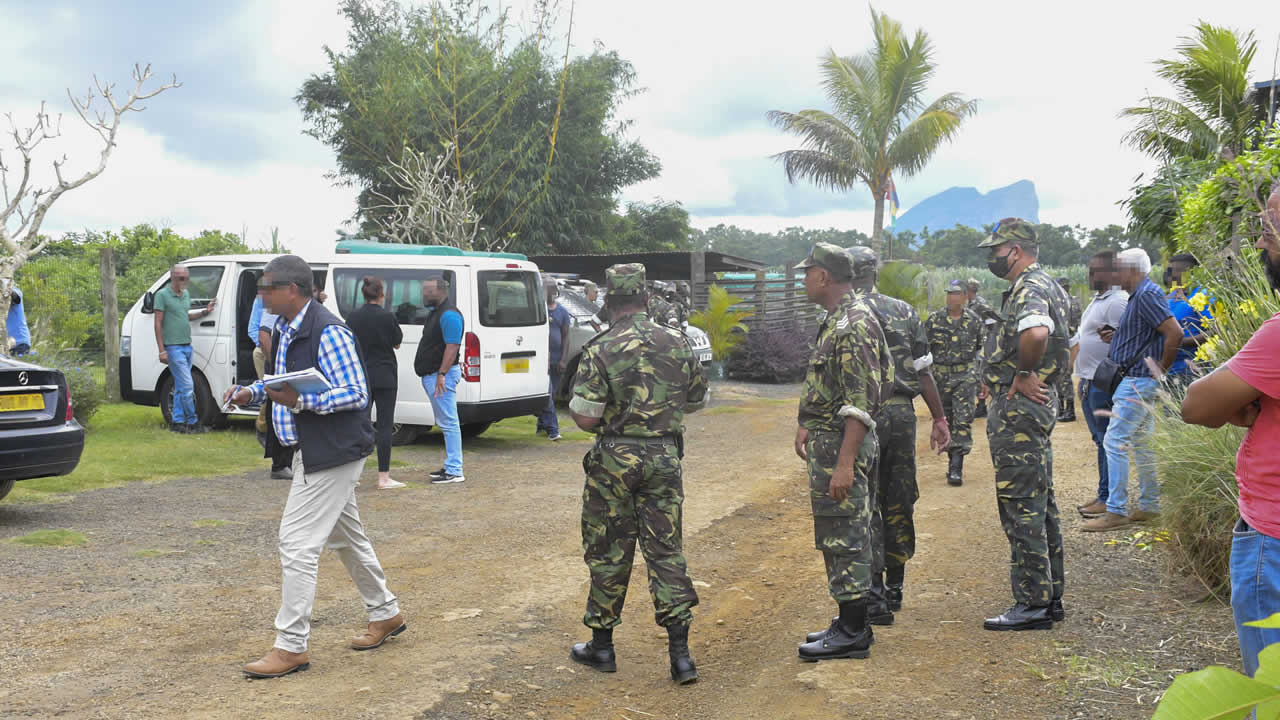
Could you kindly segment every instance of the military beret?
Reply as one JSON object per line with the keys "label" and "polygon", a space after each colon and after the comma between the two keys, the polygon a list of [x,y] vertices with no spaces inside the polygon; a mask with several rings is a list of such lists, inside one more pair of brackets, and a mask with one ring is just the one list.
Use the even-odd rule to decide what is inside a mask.
{"label": "military beret", "polygon": [[832,273],[839,280],[847,280],[853,277],[852,257],[843,249],[830,243],[820,242],[814,245],[806,259],[794,267],[794,269],[804,269],[815,266],[820,267]]}
{"label": "military beret", "polygon": [[990,236],[978,245],[979,248],[990,247],[996,247],[1012,241],[1032,245],[1039,245],[1034,226],[1027,221],[1019,218],[1005,218],[996,223]]}
{"label": "military beret", "polygon": [[958,279],[956,280],[952,280],[947,287],[946,292],[947,294],[956,293],[966,293],[966,287],[965,283]]}
{"label": "military beret", "polygon": [[617,296],[642,295],[645,290],[645,266],[640,263],[614,264],[606,270],[606,286],[607,294]]}
{"label": "military beret", "polygon": [[874,250],[866,246],[856,245],[845,249],[849,253],[852,269],[853,277],[857,278],[863,277],[876,269],[877,263],[877,258]]}

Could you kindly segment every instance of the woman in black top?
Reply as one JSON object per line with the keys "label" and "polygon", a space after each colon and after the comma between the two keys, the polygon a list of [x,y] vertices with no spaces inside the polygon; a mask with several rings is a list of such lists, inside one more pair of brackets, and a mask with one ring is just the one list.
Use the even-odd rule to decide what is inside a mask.
{"label": "woman in black top", "polygon": [[397,391],[398,366],[395,353],[402,341],[402,332],[395,315],[383,307],[385,294],[383,281],[378,277],[367,276],[362,279],[362,293],[367,303],[352,312],[347,319],[348,325],[357,339],[364,356],[368,383],[376,409],[375,435],[378,464],[378,489],[398,488],[406,486],[390,478],[389,471],[392,430]]}

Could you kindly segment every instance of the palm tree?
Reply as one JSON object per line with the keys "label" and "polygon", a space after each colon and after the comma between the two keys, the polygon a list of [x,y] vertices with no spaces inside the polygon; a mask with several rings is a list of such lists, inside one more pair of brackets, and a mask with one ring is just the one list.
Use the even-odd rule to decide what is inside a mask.
{"label": "palm tree", "polygon": [[834,112],[812,109],[792,113],[774,110],[767,117],[776,127],[802,137],[802,147],[773,156],[782,162],[790,183],[801,177],[828,189],[846,191],[860,183],[866,185],[874,198],[872,248],[881,254],[885,197],[893,173],[908,177],[922,170],[938,147],[956,134],[963,120],[975,113],[977,102],[949,92],[926,106],[922,95],[935,70],[932,43],[922,29],[909,39],[901,24],[872,9],[874,48],[858,56],[840,57],[831,49],[823,62],[824,88]]}
{"label": "palm tree", "polygon": [[1142,105],[1123,109],[1121,117],[1137,118],[1137,126],[1124,137],[1126,141],[1147,154],[1169,160],[1176,158],[1218,161],[1232,158],[1247,147],[1261,119],[1252,97],[1253,91],[1248,81],[1248,73],[1257,48],[1252,31],[1242,36],[1234,30],[1200,22],[1192,37],[1183,37],[1176,49],[1177,59],[1155,61],[1156,75],[1174,85],[1176,97],[1148,97]]}

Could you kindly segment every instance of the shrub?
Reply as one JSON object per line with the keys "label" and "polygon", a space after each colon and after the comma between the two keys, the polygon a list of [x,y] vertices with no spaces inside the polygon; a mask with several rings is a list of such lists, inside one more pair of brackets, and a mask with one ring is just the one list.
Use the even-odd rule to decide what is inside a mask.
{"label": "shrub", "polygon": [[71,352],[49,353],[32,352],[19,359],[23,361],[60,370],[66,378],[72,398],[74,418],[87,429],[91,419],[105,400],[105,390],[96,380],[89,364]]}
{"label": "shrub", "polygon": [[770,383],[786,383],[800,381],[804,376],[810,352],[809,338],[796,327],[789,327],[769,330],[758,330],[750,333],[729,359],[727,370],[730,376],[736,379]]}
{"label": "shrub", "polygon": [[711,343],[713,356],[718,362],[728,358],[736,346],[743,341],[748,332],[748,327],[741,321],[755,314],[749,311],[734,311],[732,306],[745,302],[742,298],[729,294],[727,290],[717,285],[712,285],[709,289],[709,302],[706,310],[693,313],[689,319],[690,323],[706,332]]}

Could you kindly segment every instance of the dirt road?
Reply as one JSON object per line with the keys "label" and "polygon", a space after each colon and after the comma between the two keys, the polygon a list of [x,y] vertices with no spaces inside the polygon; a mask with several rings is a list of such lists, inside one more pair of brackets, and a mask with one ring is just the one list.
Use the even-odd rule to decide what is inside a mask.
{"label": "dirt road", "polygon": [[[413,488],[377,493],[368,479],[360,489],[361,513],[408,619],[409,631],[375,652],[352,653],[345,643],[365,622],[359,597],[333,554],[323,556],[313,628],[310,671],[274,681],[244,681],[238,668],[269,648],[280,589],[275,534],[287,486],[262,472],[236,477],[143,484],[86,493],[64,503],[0,506],[0,538],[46,528],[71,528],[89,535],[84,547],[63,549],[0,544],[0,717],[630,718],[1146,718],[1170,674],[1213,662],[1236,664],[1228,610],[1182,603],[1160,582],[1153,553],[1077,533],[1078,518],[1065,511],[1068,537],[1068,620],[1051,632],[987,633],[980,620],[1008,605],[1007,543],[999,528],[981,423],[963,488],[945,486],[945,460],[929,456],[922,424],[918,554],[909,566],[905,606],[893,627],[878,629],[871,660],[800,664],[794,650],[806,631],[825,627],[833,611],[813,538],[802,466],[791,451],[796,387],[717,385],[716,407],[692,417],[687,440],[685,548],[701,598],[691,638],[702,679],[693,687],[674,688],[666,672],[665,637],[654,624],[642,566],[638,561],[623,625],[618,629],[619,673],[605,676],[568,662],[568,645],[590,635],[580,623],[586,583],[578,526],[585,441],[507,448],[493,443],[468,451],[465,485],[427,486],[424,472],[438,466],[438,442],[397,454],[418,466],[397,472]],[[1094,452],[1081,421],[1056,430],[1058,497],[1067,511],[1092,491]]]}

